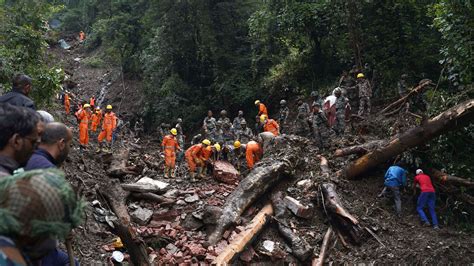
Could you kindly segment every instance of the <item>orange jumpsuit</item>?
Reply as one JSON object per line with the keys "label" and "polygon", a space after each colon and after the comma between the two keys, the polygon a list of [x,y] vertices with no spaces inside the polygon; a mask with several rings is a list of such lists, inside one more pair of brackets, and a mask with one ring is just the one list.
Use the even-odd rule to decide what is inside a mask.
{"label": "orange jumpsuit", "polygon": [[279,127],[278,123],[274,120],[272,119],[268,119],[266,123],[264,125],[264,131],[267,132],[271,132],[274,136],[278,136],[279,134]]}
{"label": "orange jumpsuit", "polygon": [[88,145],[89,140],[88,127],[90,117],[90,113],[83,109],[80,109],[80,110],[76,112],[76,116],[80,121],[79,128],[79,132],[80,136],[79,137],[79,141],[81,145]]}
{"label": "orange jumpsuit", "polygon": [[196,144],[187,149],[185,156],[189,166],[191,172],[195,172],[197,166],[198,167],[203,167],[204,165],[205,158],[204,157],[203,150],[205,149],[203,144]]}
{"label": "orange jumpsuit", "polygon": [[212,155],[213,154],[212,149],[212,148],[213,147],[209,146],[205,148],[204,148],[202,152],[204,160],[204,161],[208,161]]}
{"label": "orange jumpsuit", "polygon": [[103,141],[105,137],[108,143],[112,141],[112,134],[116,127],[117,122],[117,118],[113,112],[111,112],[105,114],[103,119],[102,130],[99,135],[98,138],[99,143]]}
{"label": "orange jumpsuit", "polygon": [[268,117],[268,112],[266,106],[262,103],[260,103],[258,107],[259,109],[258,116],[265,115],[267,115]]}
{"label": "orange jumpsuit", "polygon": [[70,112],[70,99],[68,94],[65,94],[64,97],[64,101],[65,111],[68,116]]}
{"label": "orange jumpsuit", "polygon": [[173,169],[175,168],[176,154],[176,150],[180,149],[178,142],[174,136],[172,135],[167,135],[163,138],[162,145],[165,156],[165,162],[166,166],[170,167]]}
{"label": "orange jumpsuit", "polygon": [[95,105],[95,97],[91,97],[90,100],[90,104],[93,108]]}
{"label": "orange jumpsuit", "polygon": [[91,118],[91,130],[94,132],[98,131],[97,130],[97,128],[100,123],[102,116],[101,112],[97,112],[93,114]]}
{"label": "orange jumpsuit", "polygon": [[260,146],[257,142],[253,141],[251,141],[247,143],[246,148],[246,155],[247,165],[249,169],[252,169],[255,163],[259,161],[261,158],[262,154],[262,150]]}

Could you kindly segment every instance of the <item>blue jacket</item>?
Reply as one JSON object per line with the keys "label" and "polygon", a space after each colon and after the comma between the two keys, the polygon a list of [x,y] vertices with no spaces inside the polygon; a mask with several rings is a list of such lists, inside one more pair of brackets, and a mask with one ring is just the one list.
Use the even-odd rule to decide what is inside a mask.
{"label": "blue jacket", "polygon": [[390,187],[396,187],[405,186],[406,184],[406,170],[398,166],[393,166],[389,167],[386,173],[384,178],[385,180],[384,185]]}
{"label": "blue jacket", "polygon": [[32,100],[22,93],[18,91],[14,90],[13,90],[0,97],[0,103],[8,103],[15,106],[19,106],[29,108],[36,110],[34,102]]}
{"label": "blue jacket", "polygon": [[27,171],[29,170],[40,169],[52,168],[56,168],[55,162],[53,157],[45,150],[38,148],[38,149],[34,151],[33,155],[30,158],[27,164],[24,169]]}

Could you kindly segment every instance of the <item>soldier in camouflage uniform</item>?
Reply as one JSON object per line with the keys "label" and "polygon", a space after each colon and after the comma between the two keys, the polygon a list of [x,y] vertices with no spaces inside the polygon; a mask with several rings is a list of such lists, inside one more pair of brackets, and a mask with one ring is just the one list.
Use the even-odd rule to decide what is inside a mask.
{"label": "soldier in camouflage uniform", "polygon": [[[177,123],[175,127],[177,131],[177,138],[176,136],[179,146],[182,147],[184,147],[185,143],[185,136],[183,130],[182,124],[183,122],[181,118],[177,118]],[[177,161],[180,162],[181,162],[184,157],[184,149],[182,148],[181,151],[178,152],[177,157]]]}
{"label": "soldier in camouflage uniform", "polygon": [[223,131],[222,127],[222,123],[219,121],[217,121],[216,124],[216,128],[215,130],[213,142],[214,142],[222,144],[224,143]]}
{"label": "soldier in camouflage uniform", "polygon": [[358,115],[361,116],[369,115],[371,110],[371,106],[370,99],[372,96],[372,89],[370,84],[363,73],[359,73],[357,76],[357,85],[356,85],[359,92],[359,106]]}
{"label": "soldier in camouflage uniform", "polygon": [[227,124],[227,123],[223,125],[222,135],[223,139],[223,141],[222,146],[227,145],[232,145],[236,137],[231,128],[231,124]]}
{"label": "soldier in camouflage uniform", "polygon": [[237,140],[244,144],[248,143],[251,139],[252,140],[254,136],[252,131],[248,126],[247,128],[247,124],[245,120],[244,119],[241,123],[241,130],[238,131],[237,136]]}
{"label": "soldier in camouflage uniform", "polygon": [[296,132],[295,132],[297,135],[305,137],[308,136],[309,131],[308,118],[310,113],[310,109],[308,104],[302,101],[304,100],[300,99],[298,101],[298,108],[297,117],[295,123]]}
{"label": "soldier in camouflage uniform", "polygon": [[217,123],[215,118],[213,116],[212,110],[211,112],[209,109],[207,117],[205,118],[203,123],[203,127],[205,134],[206,138],[210,140],[214,140],[215,139],[216,123]]}
{"label": "soldier in camouflage uniform", "polygon": [[321,105],[318,103],[313,103],[312,108],[313,106],[312,124],[314,137],[317,144],[320,149],[325,149],[329,147],[330,145],[330,137],[329,139],[331,129],[329,127],[328,120],[326,116],[322,110],[321,109]]}
{"label": "soldier in camouflage uniform", "polygon": [[333,128],[337,135],[343,135],[345,130],[345,117],[346,109],[348,105],[348,100],[347,98],[342,96],[342,92],[340,88],[339,87],[334,90],[334,95],[336,96],[336,100],[334,104],[335,105],[336,113],[336,119]]}
{"label": "soldier in camouflage uniform", "polygon": [[233,126],[234,132],[240,131],[242,129],[241,126],[242,122],[246,120],[245,119],[243,116],[244,114],[242,110],[239,110],[238,112],[238,116],[234,118],[233,122]]}
{"label": "soldier in camouflage uniform", "polygon": [[218,122],[221,122],[222,127],[224,127],[228,125],[229,125],[230,128],[232,125],[231,121],[230,120],[227,116],[227,112],[226,110],[222,110],[220,113],[220,119],[219,117]]}
{"label": "soldier in camouflage uniform", "polygon": [[289,109],[287,105],[286,100],[281,100],[280,103],[280,108],[279,112],[278,123],[280,126],[280,132],[283,133],[289,133],[287,132],[288,128],[287,119],[289,115]]}

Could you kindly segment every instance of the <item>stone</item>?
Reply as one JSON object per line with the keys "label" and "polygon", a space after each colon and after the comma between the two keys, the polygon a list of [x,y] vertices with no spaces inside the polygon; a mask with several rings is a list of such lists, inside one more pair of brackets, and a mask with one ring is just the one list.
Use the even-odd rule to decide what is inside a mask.
{"label": "stone", "polygon": [[172,189],[168,190],[165,194],[162,195],[169,198],[175,198],[179,195],[179,191],[176,189]]}
{"label": "stone", "polygon": [[248,246],[240,255],[240,260],[241,260],[248,263],[251,262],[256,253],[252,246]]}
{"label": "stone", "polygon": [[203,223],[199,220],[195,218],[192,214],[187,214],[185,219],[181,222],[181,226],[186,230],[196,230],[202,227],[203,225]]}
{"label": "stone", "polygon": [[222,213],[222,209],[218,207],[210,205],[207,205],[204,209],[203,215],[202,216],[202,220],[204,223],[205,224],[216,224],[218,220]]}
{"label": "stone", "polygon": [[168,252],[170,254],[174,254],[179,251],[178,246],[177,248],[174,244],[170,243],[166,246],[167,253]]}
{"label": "stone", "polygon": [[137,209],[133,211],[130,215],[131,215],[133,221],[140,225],[147,225],[151,219],[153,215],[153,211],[151,210],[139,207]]}
{"label": "stone", "polygon": [[284,199],[285,204],[288,209],[295,215],[299,217],[308,219],[309,218],[313,215],[313,209],[300,203],[299,201],[287,195]]}
{"label": "stone", "polygon": [[215,161],[214,166],[213,177],[218,181],[227,184],[234,184],[238,183],[239,179],[239,173],[232,164],[226,161]]}
{"label": "stone", "polygon": [[186,205],[186,202],[183,200],[179,200],[175,202],[177,203],[175,204],[180,205]]}
{"label": "stone", "polygon": [[312,181],[309,179],[306,179],[302,180],[296,183],[297,186],[300,187],[306,187],[310,185],[311,185]]}
{"label": "stone", "polygon": [[178,211],[176,210],[161,210],[163,211],[155,212],[153,215],[153,220],[160,221],[164,220],[169,221],[173,221],[180,215]]}
{"label": "stone", "polygon": [[269,240],[265,240],[264,242],[263,240],[263,248],[270,253],[272,253],[275,247],[275,242]]}
{"label": "stone", "polygon": [[193,196],[189,196],[184,199],[185,202],[189,203],[193,203],[199,200],[199,196],[196,194],[191,195]]}

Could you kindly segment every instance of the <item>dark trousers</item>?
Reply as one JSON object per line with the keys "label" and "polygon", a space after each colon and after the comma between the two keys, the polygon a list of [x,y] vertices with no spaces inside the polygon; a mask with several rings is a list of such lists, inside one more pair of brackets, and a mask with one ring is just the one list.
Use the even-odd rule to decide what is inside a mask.
{"label": "dark trousers", "polygon": [[435,205],[436,197],[434,192],[422,192],[418,198],[417,205],[417,211],[422,221],[426,223],[430,223],[429,222],[423,209],[423,208],[427,206],[431,216],[433,226],[438,225],[438,222],[437,217],[435,211]]}
{"label": "dark trousers", "polygon": [[390,193],[394,200],[395,206],[395,208],[397,215],[401,215],[401,201],[400,188],[397,186],[389,187],[391,186],[386,186],[383,191],[386,196],[389,192]]}

